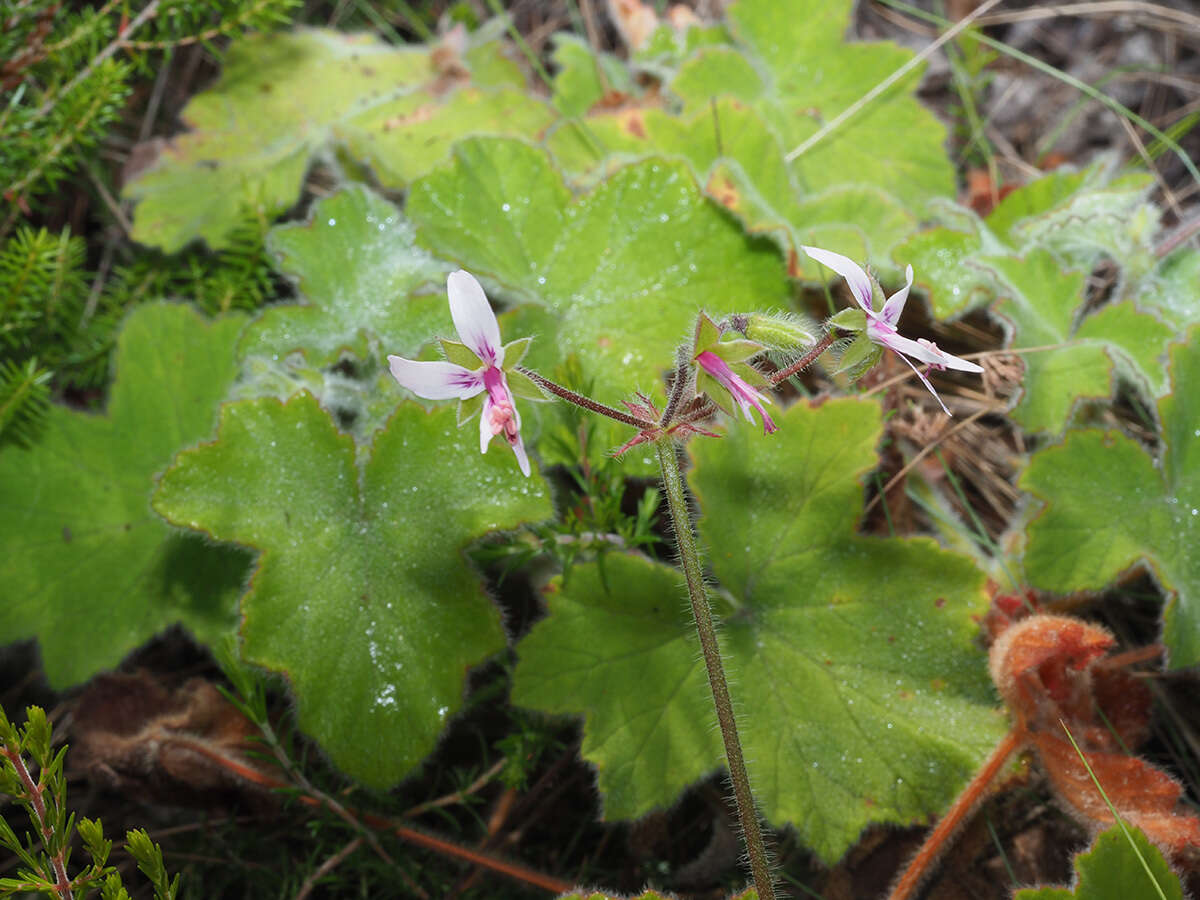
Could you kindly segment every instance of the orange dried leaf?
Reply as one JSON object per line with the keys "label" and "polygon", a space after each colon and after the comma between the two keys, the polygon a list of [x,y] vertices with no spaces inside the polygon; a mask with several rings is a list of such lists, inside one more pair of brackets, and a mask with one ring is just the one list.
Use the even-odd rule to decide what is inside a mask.
{"label": "orange dried leaf", "polygon": [[[1116,640],[1102,628],[1066,616],[1035,615],[1011,625],[999,635],[991,651],[990,666],[993,679],[1015,718],[1014,728],[1037,751],[1046,775],[1064,804],[1089,823],[1112,824],[1114,818],[1108,802],[1124,820],[1141,827],[1150,839],[1178,857],[1183,851],[1200,847],[1200,818],[1176,812],[1182,793],[1182,785],[1168,774],[1126,751],[1148,733],[1150,694],[1132,675],[1102,662]],[[1064,727],[1076,743],[1067,740]]]}
{"label": "orange dried leaf", "polygon": [[658,18],[653,8],[640,0],[610,0],[609,5],[610,15],[627,46],[634,50],[642,48],[659,24]]}
{"label": "orange dried leaf", "polygon": [[1193,816],[1178,814],[1175,810],[1182,795],[1182,787],[1174,778],[1138,757],[1115,752],[1082,749],[1093,774],[1088,772],[1083,760],[1068,740],[1051,734],[1032,735],[1032,744],[1037,748],[1043,767],[1060,798],[1076,813],[1090,823],[1112,824],[1115,818],[1095,782],[1101,785],[1108,800],[1124,820],[1141,828],[1151,840],[1176,856],[1188,848],[1200,847],[1200,820]]}

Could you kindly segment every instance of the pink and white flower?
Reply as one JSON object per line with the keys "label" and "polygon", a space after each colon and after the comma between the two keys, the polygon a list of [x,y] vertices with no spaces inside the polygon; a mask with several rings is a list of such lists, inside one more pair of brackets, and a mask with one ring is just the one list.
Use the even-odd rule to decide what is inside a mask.
{"label": "pink and white flower", "polygon": [[[460,270],[449,274],[447,288],[451,316],[463,344],[443,342],[445,349],[459,358],[471,359],[466,349],[481,363],[476,369],[451,361],[417,361],[389,355],[390,371],[399,384],[421,397],[435,400],[455,398],[465,401],[484,393],[480,426],[480,451],[486,452],[491,439],[502,434],[512,449],[523,474],[530,477],[530,465],[520,433],[521,422],[508,381],[504,365],[506,347],[501,345],[498,322],[478,281],[467,272]],[[510,367],[520,360],[510,360]]]}
{"label": "pink and white flower", "polygon": [[771,434],[779,430],[763,406],[771,401],[759,392],[733,370],[727,361],[710,350],[704,350],[694,357],[702,370],[718,382],[730,395],[740,408],[747,421],[753,423],[751,408],[756,409],[761,417],[765,434]]}
{"label": "pink and white flower", "polygon": [[913,340],[899,334],[896,328],[913,282],[913,270],[911,264],[906,268],[906,285],[884,301],[881,311],[875,312],[872,305],[873,281],[860,266],[850,259],[834,252],[807,246],[801,246],[808,256],[831,269],[845,279],[856,301],[866,315],[866,334],[871,341],[894,352],[910,366],[947,414],[951,414],[925,375],[913,364],[912,359],[928,364],[935,371],[950,369],[979,373],[984,370],[979,365],[947,353],[938,348],[935,343],[924,339]]}

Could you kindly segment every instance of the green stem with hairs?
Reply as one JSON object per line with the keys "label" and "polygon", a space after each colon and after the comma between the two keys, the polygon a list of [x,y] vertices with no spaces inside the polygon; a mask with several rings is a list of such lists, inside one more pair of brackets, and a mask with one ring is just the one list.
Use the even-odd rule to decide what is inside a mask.
{"label": "green stem with hairs", "polygon": [[697,538],[688,508],[674,440],[668,436],[654,441],[682,568],[684,572],[696,628],[707,670],[740,820],[750,862],[754,884],[760,900],[776,900],[768,858],[739,739],[735,717],[721,658],[715,627],[703,580]]}

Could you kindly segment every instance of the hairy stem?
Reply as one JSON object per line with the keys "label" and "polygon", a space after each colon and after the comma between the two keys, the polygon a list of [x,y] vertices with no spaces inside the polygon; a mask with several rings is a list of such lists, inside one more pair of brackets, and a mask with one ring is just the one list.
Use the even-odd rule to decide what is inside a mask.
{"label": "hairy stem", "polygon": [[768,381],[773,388],[789,377],[804,369],[820,356],[836,339],[834,331],[832,329],[801,358],[788,366],[768,376]]}
{"label": "hairy stem", "polygon": [[516,366],[515,370],[526,376],[541,388],[579,407],[642,430],[656,427],[657,423],[636,417],[600,403],[545,378],[536,372],[521,366]]}
{"label": "hairy stem", "polygon": [[691,362],[683,359],[677,366],[672,380],[667,404],[660,422],[662,427],[669,426],[682,399],[688,379],[688,370]]}
{"label": "hairy stem", "polygon": [[[28,797],[30,806],[37,820],[43,844],[46,848],[48,855],[53,837],[52,827],[47,818],[47,811],[42,794],[42,788],[32,776],[20,752],[9,747],[0,747],[0,751],[11,762]],[[55,874],[55,889],[61,898],[72,900],[73,895],[70,881],[65,868],[64,851],[60,849],[49,857]]]}
{"label": "hairy stem", "polygon": [[710,606],[703,581],[697,539],[688,509],[674,441],[668,436],[654,442],[659,462],[681,563],[684,572],[695,623],[705,662],[720,728],[740,821],[750,861],[754,883],[760,900],[775,900],[768,858],[744,760]]}

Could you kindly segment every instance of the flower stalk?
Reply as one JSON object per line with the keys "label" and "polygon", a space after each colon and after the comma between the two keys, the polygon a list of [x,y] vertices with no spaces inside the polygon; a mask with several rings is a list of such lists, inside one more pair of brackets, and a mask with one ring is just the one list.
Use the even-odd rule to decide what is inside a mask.
{"label": "flower stalk", "polygon": [[723,742],[739,818],[750,862],[753,880],[760,900],[776,900],[768,857],[743,755],[730,694],[725,676],[715,627],[703,580],[697,538],[688,509],[683,481],[678,462],[676,441],[668,435],[654,441],[681,563],[684,573],[695,624],[707,671]]}
{"label": "flower stalk", "polygon": [[778,385],[788,378],[804,369],[813,362],[833,344],[836,339],[835,331],[831,329],[800,358],[786,367],[767,376],[769,384],[773,387]]}
{"label": "flower stalk", "polygon": [[653,421],[641,419],[608,406],[558,384],[523,366],[517,366],[516,370],[542,389],[579,407],[633,427],[640,429],[652,428],[657,424]]}

